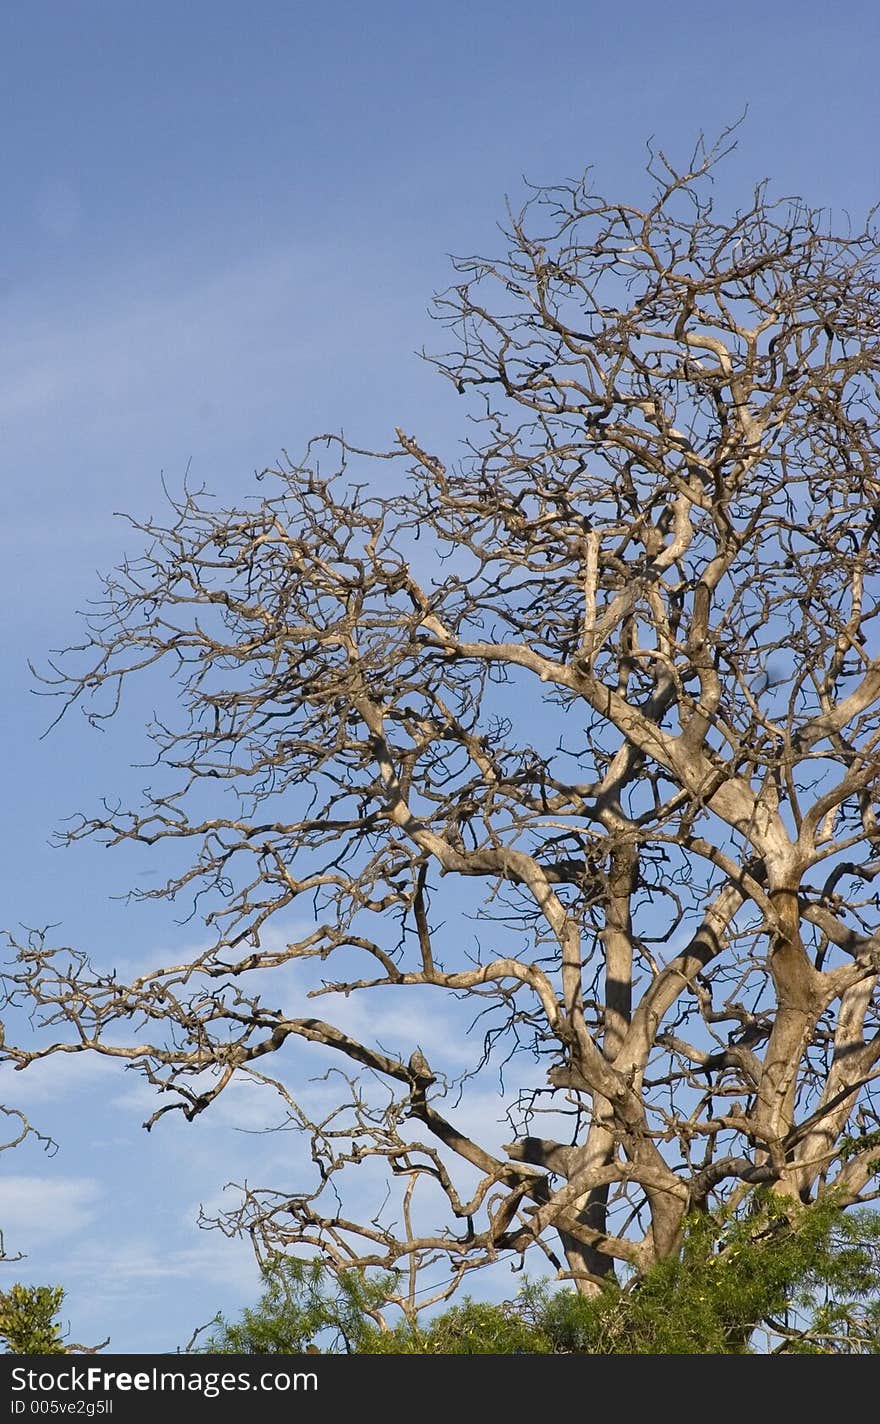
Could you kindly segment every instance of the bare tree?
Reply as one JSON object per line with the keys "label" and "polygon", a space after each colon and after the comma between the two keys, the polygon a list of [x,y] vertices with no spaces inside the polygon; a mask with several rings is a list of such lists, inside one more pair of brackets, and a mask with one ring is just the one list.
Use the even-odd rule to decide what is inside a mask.
{"label": "bare tree", "polygon": [[[652,198],[642,207],[606,200],[585,180],[538,190],[508,224],[505,257],[456,261],[457,281],[436,303],[452,348],[433,363],[471,401],[469,437],[451,464],[399,429],[395,449],[378,458],[330,436],[264,477],[273,487],[239,510],[219,511],[200,490],[173,499],[170,519],[139,523],[147,550],[107,579],[84,645],[53,662],[47,687],[97,721],[117,712],[122,684],[159,663],[176,678],[181,711],[153,724],[157,783],[139,808],[81,816],[63,836],[194,848],[159,895],[190,895],[217,938],[201,955],[124,982],[35,933],[10,969],[9,996],[39,1009],[49,1040],[5,1049],[19,1066],[51,1053],[100,1052],[139,1066],[172,1107],[194,1118],[243,1074],[275,1088],[308,1150],[291,1156],[293,1187],[248,1188],[223,1229],[251,1231],[262,1248],[319,1252],[329,1263],[395,1270],[389,1296],[412,1312],[425,1267],[445,1297],[471,1269],[536,1249],[587,1293],[620,1263],[639,1272],[676,1249],[687,1212],[745,1199],[757,1183],[805,1202],[833,1188],[846,1204],[872,1199],[878,1136],[878,782],[880,733],[878,392],[880,301],[876,228],[837,233],[829,216],[760,187],[741,212],[715,215],[711,171],[721,152],[699,146],[685,172],[652,155]],[[504,1146],[456,1105],[476,1079],[428,1061],[419,1044],[429,993],[474,1011],[475,1074],[505,1062],[515,1085]],[[276,1007],[280,983],[300,984],[305,961],[320,967],[319,1002],[413,998],[411,1057],[321,1017]],[[306,1106],[284,1072],[285,1048],[302,1040],[335,1051],[340,1094],[323,1115]],[[405,459],[408,478],[377,494],[374,459]],[[267,930],[296,914],[301,930],[281,942]],[[388,1200],[357,1212],[380,1180]]]}

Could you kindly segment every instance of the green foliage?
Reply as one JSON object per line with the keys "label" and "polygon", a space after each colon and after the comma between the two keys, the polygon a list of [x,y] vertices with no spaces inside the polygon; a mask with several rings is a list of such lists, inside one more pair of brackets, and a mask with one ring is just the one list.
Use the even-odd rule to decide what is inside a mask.
{"label": "green foliage", "polygon": [[378,1354],[481,1354],[548,1353],[554,1350],[553,1342],[540,1325],[526,1319],[514,1304],[496,1305],[468,1300],[438,1316],[422,1329],[402,1324],[392,1331],[381,1331],[373,1328],[365,1332],[359,1353]]}
{"label": "green foliage", "polygon": [[[846,1134],[841,1138],[839,1153],[840,1161],[845,1162],[857,1155],[866,1154],[869,1149],[880,1146],[880,1130],[877,1129],[861,1133],[856,1137]],[[867,1159],[867,1166],[871,1173],[875,1175],[880,1174],[880,1155]]]}
{"label": "green foliage", "polygon": [[263,1270],[265,1289],[256,1306],[245,1309],[239,1322],[231,1323],[219,1317],[200,1352],[207,1353],[289,1354],[315,1347],[317,1341],[328,1353],[393,1354],[463,1354],[548,1353],[553,1343],[512,1305],[480,1304],[469,1300],[439,1316],[420,1329],[402,1321],[393,1329],[382,1328],[377,1317],[395,1283],[387,1276],[370,1281],[359,1271],[332,1274],[319,1259],[309,1261],[280,1257]]}
{"label": "green foliage", "polygon": [[880,1218],[869,1212],[844,1213],[831,1198],[804,1209],[778,1197],[755,1194],[746,1215],[726,1220],[706,1214],[689,1219],[679,1255],[662,1261],[629,1286],[610,1285],[596,1300],[559,1292],[523,1302],[524,1309],[552,1340],[556,1350],[601,1354],[733,1354],[772,1350],[781,1353],[880,1353]]}
{"label": "green foliage", "polygon": [[403,1320],[390,1329],[380,1311],[394,1280],[369,1280],[354,1270],[334,1277],[320,1261],[305,1262],[282,1258],[266,1272],[266,1291],[256,1307],[245,1311],[239,1325],[220,1322],[206,1349],[213,1353],[298,1353],[319,1340],[326,1351],[371,1354],[464,1354],[561,1353],[616,1354],[880,1353],[880,1216],[869,1211],[844,1212],[831,1195],[808,1208],[771,1194],[755,1193],[738,1215],[697,1215],[688,1220],[679,1252],[626,1284],[610,1283],[594,1298],[528,1281],[515,1300],[493,1305],[469,1300],[419,1325]]}
{"label": "green foliage", "polygon": [[281,1256],[263,1269],[264,1291],[256,1307],[245,1309],[239,1322],[231,1324],[220,1315],[200,1352],[204,1353],[283,1354],[303,1352],[321,1336],[330,1352],[357,1353],[370,1326],[370,1314],[383,1303],[393,1282],[384,1277],[372,1282],[355,1270],[334,1275],[317,1259],[309,1261]]}
{"label": "green foliage", "polygon": [[27,1286],[15,1283],[7,1292],[0,1292],[0,1338],[5,1344],[5,1352],[15,1354],[65,1354],[65,1347],[62,1340],[60,1324],[54,1319],[60,1311],[64,1296],[63,1288],[56,1286]]}

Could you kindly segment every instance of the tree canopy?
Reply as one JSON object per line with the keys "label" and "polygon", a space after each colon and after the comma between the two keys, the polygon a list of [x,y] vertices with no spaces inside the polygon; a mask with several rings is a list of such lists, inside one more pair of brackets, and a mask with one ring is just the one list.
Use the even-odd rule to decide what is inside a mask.
{"label": "tree canopy", "polygon": [[263,1297],[235,1323],[218,1317],[200,1349],[208,1353],[282,1354],[316,1350],[332,1354],[749,1354],[876,1354],[880,1348],[880,1217],[873,1211],[842,1212],[831,1194],[801,1211],[794,1225],[790,1205],[773,1193],[755,1192],[747,1216],[700,1213],[687,1220],[679,1252],[660,1261],[624,1288],[610,1281],[592,1299],[569,1289],[550,1289],[546,1282],[525,1281],[515,1299],[497,1303],[468,1300],[417,1324],[400,1322],[390,1328],[382,1313],[383,1282],[368,1283],[357,1270],[334,1275],[316,1258],[310,1263],[282,1256],[267,1265]]}
{"label": "tree canopy", "polygon": [[[223,1229],[250,1232],[264,1256],[291,1249],[337,1268],[381,1272],[408,1318],[487,1264],[535,1258],[590,1295],[614,1272],[639,1275],[677,1254],[693,1212],[744,1207],[757,1187],[804,1205],[832,1191],[843,1206],[873,1201],[878,1135],[878,786],[880,731],[878,393],[880,297],[877,228],[836,227],[830,215],[760,186],[738,211],[717,212],[712,177],[720,152],[699,147],[683,170],[653,154],[649,198],[636,205],[597,194],[591,177],[534,191],[522,212],[509,212],[503,255],[457,260],[453,285],[435,301],[449,349],[432,361],[462,396],[468,421],[460,450],[438,455],[405,430],[378,456],[328,434],[265,474],[255,496],[222,510],[199,488],[170,496],[170,516],[136,523],[144,548],[107,578],[82,642],[45,670],[44,687],[97,723],[119,711],[126,683],[163,672],[178,699],[150,725],[156,765],[142,804],[86,809],[61,837],[176,847],[180,867],[157,894],[189,899],[215,937],[202,951],[129,980],[37,931],[16,949],[6,993],[38,1013],[44,1036],[3,1050],[20,1067],[50,1053],[104,1053],[135,1065],[162,1094],[152,1122],[174,1108],[193,1119],[243,1076],[278,1094],[296,1141],[288,1181],[246,1188]],[[341,1065],[318,1108],[285,1068],[301,1044]],[[473,1094],[496,1066],[507,1078],[504,1133]],[[426,1053],[425,1026],[447,1001],[456,1054]],[[410,1042],[389,1047],[381,1007],[391,1000]],[[368,1005],[352,1028],[351,1001]]]}

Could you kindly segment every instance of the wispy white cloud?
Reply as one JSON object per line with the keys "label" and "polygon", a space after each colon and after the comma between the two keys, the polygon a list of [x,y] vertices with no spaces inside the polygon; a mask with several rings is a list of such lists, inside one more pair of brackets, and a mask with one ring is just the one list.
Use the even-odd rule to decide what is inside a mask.
{"label": "wispy white cloud", "polygon": [[125,1069],[119,1062],[88,1052],[73,1054],[58,1054],[36,1061],[19,1072],[6,1065],[0,1065],[0,1101],[24,1110],[41,1103],[56,1103],[65,1098],[71,1099],[91,1090],[100,1084],[108,1084],[113,1080],[122,1081]]}
{"label": "wispy white cloud", "polygon": [[99,1281],[104,1297],[134,1294],[142,1282],[169,1280],[217,1282],[239,1289],[243,1293],[252,1290],[258,1271],[251,1248],[243,1243],[235,1243],[218,1234],[202,1231],[194,1244],[168,1248],[161,1240],[135,1235],[121,1241],[90,1241],[87,1246],[70,1253],[65,1264],[68,1276]]}
{"label": "wispy white cloud", "polygon": [[20,1175],[9,1175],[0,1179],[0,1224],[8,1243],[27,1252],[35,1245],[69,1238],[92,1224],[98,1212],[103,1189],[97,1180],[87,1177]]}
{"label": "wispy white cloud", "polygon": [[[110,1349],[183,1349],[195,1328],[209,1322],[220,1308],[233,1318],[242,1306],[256,1299],[261,1287],[258,1267],[250,1244],[197,1228],[192,1215],[184,1230],[176,1223],[155,1223],[151,1231],[139,1230],[135,1222],[130,1230],[99,1234],[93,1230],[66,1243],[66,1248],[56,1249],[48,1275],[44,1266],[41,1274],[64,1282],[66,1292],[65,1315],[71,1322],[71,1333],[78,1339],[96,1341],[109,1335]],[[144,1319],[150,1320],[148,1337],[144,1335]]]}

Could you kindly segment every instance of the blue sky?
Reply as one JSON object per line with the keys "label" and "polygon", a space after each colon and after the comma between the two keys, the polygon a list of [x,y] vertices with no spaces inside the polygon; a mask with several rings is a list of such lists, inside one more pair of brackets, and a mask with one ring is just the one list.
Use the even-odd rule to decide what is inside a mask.
{"label": "blue sky", "polygon": [[[134,909],[112,899],[145,864],[91,847],[51,852],[46,838],[62,817],[101,793],[138,785],[127,764],[142,751],[136,717],[97,737],[75,720],[41,742],[48,707],[33,697],[25,660],[77,638],[75,615],[132,539],[112,512],[158,510],[161,474],[178,483],[186,469],[224,499],[249,494],[252,473],[319,430],[342,428],[360,443],[388,446],[396,424],[449,451],[462,433],[456,399],[413,353],[440,340],[425,311],[432,292],[450,280],[449,252],[493,251],[506,195],[522,196],[522,178],[549,183],[595,165],[600,187],[626,200],[644,196],[643,147],[650,134],[674,157],[684,157],[701,127],[711,136],[749,107],[736,150],[718,175],[718,195],[736,204],[766,175],[777,190],[858,215],[879,198],[877,64],[880,12],[865,0],[834,9],[816,3],[646,4],[555,3],[326,4],[37,0],[0,10],[3,232],[0,410],[4,783],[2,924],[62,922],[62,934],[106,961],[138,961],[182,940],[170,909]],[[267,1124],[247,1097],[190,1127],[139,1128],[149,1109],[139,1083],[82,1061],[53,1065],[0,1086],[60,1141],[51,1160],[30,1147],[0,1157],[0,1226],[28,1259],[2,1277],[64,1283],[73,1337],[88,1341],[110,1333],[114,1350],[172,1349],[217,1308],[234,1313],[257,1289],[249,1250],[195,1229],[196,1210],[257,1161],[269,1171],[281,1147],[238,1130]]]}

